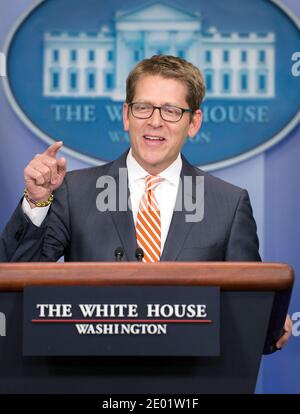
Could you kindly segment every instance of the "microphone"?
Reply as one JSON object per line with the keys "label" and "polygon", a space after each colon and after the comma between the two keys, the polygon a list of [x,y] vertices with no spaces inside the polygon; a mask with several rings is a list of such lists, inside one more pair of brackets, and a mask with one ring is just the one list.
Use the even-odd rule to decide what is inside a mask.
{"label": "microphone", "polygon": [[115,258],[117,262],[121,262],[124,255],[124,251],[122,247],[118,247],[118,249],[117,247],[114,253],[115,257]]}
{"label": "microphone", "polygon": [[138,247],[135,252],[135,256],[138,262],[142,262],[142,260],[144,256],[144,254],[143,249]]}

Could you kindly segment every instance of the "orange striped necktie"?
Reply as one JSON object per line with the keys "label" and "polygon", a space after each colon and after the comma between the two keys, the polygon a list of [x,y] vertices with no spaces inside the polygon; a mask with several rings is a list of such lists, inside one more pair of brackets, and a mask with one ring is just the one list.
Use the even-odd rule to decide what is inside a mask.
{"label": "orange striped necktie", "polygon": [[141,198],[136,224],[136,233],[137,243],[140,248],[142,248],[144,253],[143,262],[148,263],[160,261],[161,249],[161,225],[160,210],[154,192],[157,187],[164,178],[150,175],[145,178],[145,192]]}

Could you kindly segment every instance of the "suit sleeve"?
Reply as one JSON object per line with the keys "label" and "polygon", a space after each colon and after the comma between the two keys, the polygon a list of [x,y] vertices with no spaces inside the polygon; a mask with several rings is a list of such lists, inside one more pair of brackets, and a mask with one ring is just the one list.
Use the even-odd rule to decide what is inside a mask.
{"label": "suit sleeve", "polygon": [[56,261],[63,256],[70,242],[70,234],[68,193],[65,181],[60,188],[55,193],[54,201],[50,208],[47,216],[40,227],[35,226],[24,213],[21,206],[21,201],[19,204],[5,228],[0,240],[0,262],[23,262]]}
{"label": "suit sleeve", "polygon": [[257,230],[256,223],[253,216],[252,209],[247,190],[242,190],[232,222],[230,234],[227,245],[226,254],[226,261],[261,261],[259,253],[259,243],[257,235]]}

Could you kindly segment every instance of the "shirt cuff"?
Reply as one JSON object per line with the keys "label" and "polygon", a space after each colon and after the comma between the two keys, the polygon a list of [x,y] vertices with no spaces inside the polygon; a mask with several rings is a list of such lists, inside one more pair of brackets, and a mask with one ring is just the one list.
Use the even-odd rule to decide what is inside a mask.
{"label": "shirt cuff", "polygon": [[22,210],[35,226],[40,227],[45,218],[46,218],[50,205],[45,207],[37,207],[33,209],[31,208],[29,203],[25,197],[24,196],[22,203]]}

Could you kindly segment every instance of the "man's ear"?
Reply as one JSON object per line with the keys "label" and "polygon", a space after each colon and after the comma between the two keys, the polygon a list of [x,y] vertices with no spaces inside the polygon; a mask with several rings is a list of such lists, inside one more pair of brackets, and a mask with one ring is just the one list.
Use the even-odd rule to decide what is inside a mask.
{"label": "man's ear", "polygon": [[124,131],[128,131],[129,129],[129,107],[127,103],[125,102],[123,105],[123,125]]}
{"label": "man's ear", "polygon": [[191,138],[195,137],[196,135],[199,131],[201,127],[202,123],[203,115],[201,110],[199,109],[198,108],[193,114],[191,121],[189,125],[188,136]]}

